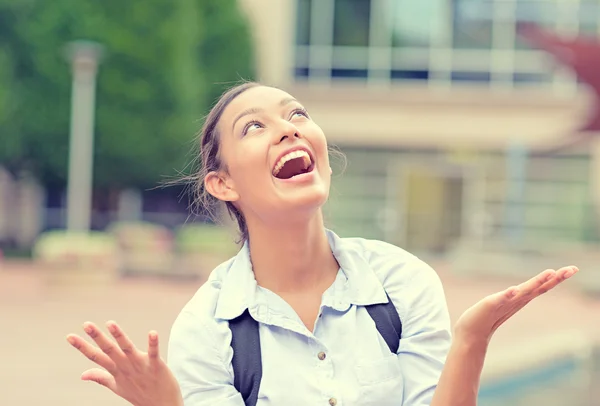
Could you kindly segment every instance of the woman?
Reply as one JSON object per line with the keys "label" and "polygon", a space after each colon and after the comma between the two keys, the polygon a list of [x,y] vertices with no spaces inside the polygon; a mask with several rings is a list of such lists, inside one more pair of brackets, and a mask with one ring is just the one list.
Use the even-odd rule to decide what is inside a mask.
{"label": "woman", "polygon": [[[328,197],[331,172],[325,135],[299,102],[282,90],[248,82],[226,92],[208,115],[203,129],[200,158],[202,166],[198,180],[203,204],[211,205],[211,200],[224,202],[238,223],[244,245],[237,256],[219,266],[182,311],[173,326],[169,346],[169,367],[159,358],[157,332],[150,332],[147,353],[139,351],[113,321],[107,324],[115,343],[90,322],[83,327],[99,347],[94,347],[77,335],[68,335],[68,341],[105,370],[93,369],[85,372],[81,379],[99,382],[133,404],[141,406],[163,406],[244,405],[244,399],[234,384],[231,322],[247,313],[260,327],[260,351],[261,376],[254,400],[245,404],[351,405],[458,406],[475,405],[481,371],[489,339],[497,328],[524,305],[577,272],[575,266],[545,271],[530,281],[488,297],[465,312],[455,326],[453,342],[443,290],[437,274],[423,262],[397,247],[378,241],[341,238],[325,228],[321,209]],[[402,323],[401,343],[392,354],[368,310],[369,306],[391,302]]]}

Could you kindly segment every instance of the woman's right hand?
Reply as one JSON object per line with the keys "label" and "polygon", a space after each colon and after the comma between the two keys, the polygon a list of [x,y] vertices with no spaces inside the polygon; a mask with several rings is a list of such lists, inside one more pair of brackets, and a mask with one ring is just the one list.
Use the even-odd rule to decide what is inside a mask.
{"label": "woman's right hand", "polygon": [[183,402],[179,386],[174,376],[159,355],[158,334],[153,331],[148,334],[148,351],[144,352],[137,349],[126,335],[115,322],[108,322],[107,327],[114,338],[114,341],[106,335],[93,323],[86,322],[83,326],[85,332],[94,340],[98,347],[92,345],[79,336],[73,334],[67,335],[67,341],[89,359],[104,369],[95,368],[85,371],[80,378],[85,381],[93,381],[108,388],[119,396],[136,406],[182,406]]}

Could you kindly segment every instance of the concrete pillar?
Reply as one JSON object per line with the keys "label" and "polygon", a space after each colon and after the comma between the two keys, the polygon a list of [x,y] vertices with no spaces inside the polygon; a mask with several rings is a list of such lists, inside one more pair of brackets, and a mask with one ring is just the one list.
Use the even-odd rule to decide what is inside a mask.
{"label": "concrete pillar", "polygon": [[34,242],[42,230],[44,210],[45,194],[44,188],[31,176],[25,174],[18,182],[18,204],[19,208],[18,223],[15,236],[17,244],[21,247],[30,247]]}
{"label": "concrete pillar", "polygon": [[9,240],[11,236],[11,212],[12,214],[11,205],[11,195],[10,197],[13,181],[12,176],[0,166],[0,242]]}
{"label": "concrete pillar", "polygon": [[594,224],[600,224],[600,138],[595,137],[590,140],[590,183],[592,200],[593,200],[595,219]]}
{"label": "concrete pillar", "polygon": [[67,230],[72,231],[89,231],[91,225],[93,169],[94,119],[95,113],[95,92],[98,61],[101,53],[101,48],[95,43],[82,41],[71,43],[68,47],[68,56],[72,65],[73,82],[72,87],[71,118],[67,199]]}
{"label": "concrete pillar", "polygon": [[241,0],[240,5],[248,17],[251,25],[251,31],[254,38],[256,69],[258,80],[266,84],[278,86],[285,86],[292,82],[295,54],[294,40],[296,27],[296,0]]}
{"label": "concrete pillar", "polygon": [[142,221],[143,204],[143,200],[141,192],[135,189],[127,189],[120,191],[118,199],[118,221]]}
{"label": "concrete pillar", "polygon": [[525,189],[527,177],[527,172],[528,154],[527,147],[521,143],[515,142],[510,145],[507,151],[507,155],[506,166],[508,187],[505,225],[507,229],[507,237],[510,243],[517,245],[523,242],[525,230],[524,224],[525,218]]}

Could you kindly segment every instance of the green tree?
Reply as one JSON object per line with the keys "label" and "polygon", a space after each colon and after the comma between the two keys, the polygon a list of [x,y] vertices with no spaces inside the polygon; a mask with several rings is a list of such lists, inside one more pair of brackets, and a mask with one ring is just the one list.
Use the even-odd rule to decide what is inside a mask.
{"label": "green tree", "polygon": [[16,119],[18,118],[17,97],[19,85],[16,80],[16,73],[18,59],[14,52],[23,45],[21,40],[16,34],[16,20],[22,8],[15,1],[7,0],[0,0],[0,162],[10,169],[15,169],[19,166],[19,162],[24,155],[23,150],[24,145],[23,139],[18,132],[20,126]]}
{"label": "green tree", "polygon": [[171,176],[184,167],[193,146],[193,136],[201,124],[201,118],[219,93],[230,83],[253,76],[251,39],[245,19],[235,0],[150,0],[125,4],[118,0],[0,0],[0,140],[0,161],[13,170],[29,169],[45,184],[63,185],[67,174],[71,78],[63,47],[70,41],[84,39],[96,41],[104,45],[107,54],[99,70],[97,96],[95,157],[95,186],[115,188],[134,186],[143,187],[154,186],[165,176]]}

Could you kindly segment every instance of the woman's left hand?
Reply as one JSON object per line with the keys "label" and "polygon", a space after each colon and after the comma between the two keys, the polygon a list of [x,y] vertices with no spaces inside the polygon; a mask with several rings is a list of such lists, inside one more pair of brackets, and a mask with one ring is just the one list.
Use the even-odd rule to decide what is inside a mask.
{"label": "woman's left hand", "polygon": [[578,272],[578,268],[574,266],[567,266],[556,271],[550,269],[519,285],[486,297],[465,311],[455,325],[455,337],[466,342],[473,342],[487,344],[496,330],[506,321],[534,299],[547,292]]}

